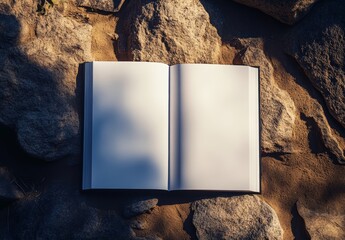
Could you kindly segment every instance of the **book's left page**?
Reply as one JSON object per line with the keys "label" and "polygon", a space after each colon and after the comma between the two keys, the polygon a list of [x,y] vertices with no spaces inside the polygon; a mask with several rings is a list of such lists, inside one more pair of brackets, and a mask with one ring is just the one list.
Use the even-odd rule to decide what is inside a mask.
{"label": "book's left page", "polygon": [[[83,189],[153,189],[168,190],[168,128],[169,66],[161,63],[131,62],[93,62],[86,64],[85,92],[84,148],[84,164]],[[91,141],[85,141],[89,137]]]}

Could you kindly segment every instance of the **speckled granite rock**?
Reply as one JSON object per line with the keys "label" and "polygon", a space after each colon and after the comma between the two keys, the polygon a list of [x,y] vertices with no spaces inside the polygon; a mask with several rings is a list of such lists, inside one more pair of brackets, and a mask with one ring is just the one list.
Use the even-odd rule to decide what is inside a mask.
{"label": "speckled granite rock", "polygon": [[345,43],[345,20],[343,16],[345,9],[345,5],[344,1],[338,0],[331,0],[322,2],[316,6],[313,12],[305,18],[303,22],[291,30],[287,36],[286,47],[286,51],[295,58],[306,74],[314,86],[320,91],[324,98],[331,114],[345,127],[345,69],[345,51],[344,47]]}
{"label": "speckled granite rock", "polygon": [[79,135],[79,118],[77,110],[76,91],[76,80],[79,64],[92,59],[91,52],[91,31],[92,27],[88,24],[78,22],[71,18],[64,16],[54,8],[47,16],[39,17],[35,12],[34,3],[29,1],[18,1],[9,5],[2,5],[0,10],[5,11],[7,6],[10,12],[0,12],[0,28],[6,31],[0,31],[0,41],[5,44],[0,45],[0,86],[2,90],[0,94],[0,122],[4,124],[15,128],[22,148],[31,155],[48,160],[52,160],[80,152]]}
{"label": "speckled granite rock", "polygon": [[197,201],[192,204],[193,216],[193,221],[198,239],[202,240],[219,239],[282,239],[283,235],[283,231],[280,225],[277,215],[272,208],[258,197],[249,195],[244,195],[235,197],[207,199]]}
{"label": "speckled granite rock", "polygon": [[141,200],[135,201],[132,203],[126,206],[123,212],[123,215],[127,218],[128,218],[145,213],[149,212],[157,205],[158,201],[159,200],[155,198],[153,199]]}
{"label": "speckled granite rock", "polygon": [[122,11],[124,18],[119,21],[119,27],[125,34],[119,34],[118,55],[125,54],[127,59],[138,61],[150,61],[163,62],[168,64],[185,63],[218,63],[221,53],[221,40],[216,30],[210,23],[209,15],[199,1],[189,0],[180,0],[164,1],[166,0],[152,1],[144,0],[139,4],[132,2],[130,6]]}

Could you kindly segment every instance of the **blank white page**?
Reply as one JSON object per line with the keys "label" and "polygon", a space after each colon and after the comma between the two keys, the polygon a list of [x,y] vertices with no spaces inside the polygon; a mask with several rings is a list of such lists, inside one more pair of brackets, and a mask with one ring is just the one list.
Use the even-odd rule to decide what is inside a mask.
{"label": "blank white page", "polygon": [[[249,93],[250,75],[250,67],[242,66],[194,64],[173,65],[170,70],[171,104],[170,102],[171,112],[170,118],[171,124],[170,133],[171,148],[170,163],[170,189],[193,190],[227,190],[250,191],[259,191],[258,188],[250,188],[256,186],[260,184],[251,184],[251,181],[259,182],[259,157],[249,153],[254,150],[257,155],[259,146],[258,114],[251,118],[250,110],[258,112],[258,78],[254,79],[256,88],[255,96],[249,98]],[[250,154],[257,163],[252,170]],[[254,180],[250,173],[255,175]],[[254,137],[254,141],[250,138]]]}
{"label": "blank white page", "polygon": [[92,133],[91,188],[112,189],[168,189],[168,93],[169,66],[161,63],[129,62],[93,62],[92,103]]}

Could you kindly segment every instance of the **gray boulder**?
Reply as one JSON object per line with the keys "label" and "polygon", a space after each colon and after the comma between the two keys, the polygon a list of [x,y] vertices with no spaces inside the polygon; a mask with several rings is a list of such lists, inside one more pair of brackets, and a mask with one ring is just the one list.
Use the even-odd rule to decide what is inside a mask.
{"label": "gray boulder", "polygon": [[124,217],[128,218],[139,215],[141,214],[150,212],[156,206],[158,202],[158,199],[154,198],[153,199],[141,200],[135,201],[132,203],[126,206],[123,212]]}
{"label": "gray boulder", "polygon": [[286,37],[286,51],[295,58],[311,82],[324,98],[330,112],[334,117],[337,120],[345,127],[345,44],[345,20],[344,16],[345,8],[345,2],[341,0],[331,0],[322,2],[316,6],[312,12],[307,16],[303,22],[292,29]]}
{"label": "gray boulder", "polygon": [[92,59],[91,52],[91,31],[92,27],[88,24],[78,22],[71,18],[65,16],[54,8],[44,17],[36,15],[35,8],[29,6],[35,6],[34,2],[29,3],[22,1],[17,1],[8,5],[2,5],[0,10],[5,11],[7,6],[10,12],[0,12],[0,30],[0,41],[5,44],[0,46],[0,86],[2,90],[0,94],[0,122],[7,126],[15,128],[20,144],[24,150],[33,156],[48,160],[54,160],[65,156],[80,153],[79,111],[76,98],[76,80],[79,64]]}
{"label": "gray boulder", "polygon": [[193,221],[198,239],[202,240],[219,239],[283,239],[283,231],[281,227],[277,216],[274,210],[266,203],[256,196],[248,195],[234,197],[207,199],[197,201],[192,204],[193,216]]}
{"label": "gray boulder", "polygon": [[138,219],[134,220],[131,223],[131,228],[133,229],[140,230],[144,230],[148,228],[148,224],[146,220],[136,220]]}
{"label": "gray boulder", "polygon": [[221,40],[216,30],[210,23],[210,19],[208,14],[200,2],[192,0],[182,0],[164,1],[166,0],[153,1],[143,0],[140,5],[137,1],[130,2],[129,6],[123,11],[123,18],[119,20],[119,27],[121,34],[119,32],[117,55],[121,58],[139,61],[146,61],[163,62],[168,64],[185,63],[217,63],[221,55]]}

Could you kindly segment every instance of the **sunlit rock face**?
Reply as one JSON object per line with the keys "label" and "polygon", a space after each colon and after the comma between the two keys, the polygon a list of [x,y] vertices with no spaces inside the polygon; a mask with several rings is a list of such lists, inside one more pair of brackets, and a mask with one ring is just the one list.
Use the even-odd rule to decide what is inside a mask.
{"label": "sunlit rock face", "polygon": [[194,212],[193,217],[193,221],[198,239],[202,240],[211,239],[283,239],[283,231],[281,227],[277,216],[273,209],[266,203],[256,196],[244,195],[235,197],[207,199],[197,201],[192,204],[192,208]]}
{"label": "sunlit rock face", "polygon": [[298,212],[303,219],[305,223],[306,229],[311,239],[341,239],[345,238],[345,231],[343,227],[345,223],[345,214],[330,210],[318,209],[310,209],[306,207],[303,203],[297,202],[297,208]]}
{"label": "sunlit rock face", "polygon": [[296,109],[293,101],[287,92],[279,88],[274,79],[274,69],[262,50],[254,46],[248,46],[244,51],[239,54],[238,59],[238,63],[260,67],[260,115],[262,127],[261,140],[261,147],[264,152],[272,152],[289,153],[293,152],[292,142],[293,140],[293,131],[296,114]]}
{"label": "sunlit rock face", "polygon": [[221,54],[221,41],[214,26],[211,25],[209,16],[202,4],[198,1],[189,0],[185,1],[180,0],[166,1],[161,0],[159,1],[141,1],[141,4],[133,3],[125,9],[123,15],[127,17],[119,20],[119,28],[123,31],[123,35],[120,35],[119,41],[124,41],[120,46],[119,53],[124,53],[128,59],[139,61],[144,61],[163,62],[168,64],[189,63],[215,63],[219,62]]}

